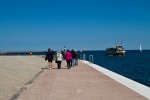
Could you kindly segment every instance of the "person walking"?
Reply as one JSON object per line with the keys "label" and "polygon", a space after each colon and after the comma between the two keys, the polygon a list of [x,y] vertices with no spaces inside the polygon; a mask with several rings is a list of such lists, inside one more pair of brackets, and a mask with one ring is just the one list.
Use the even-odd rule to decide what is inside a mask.
{"label": "person walking", "polygon": [[67,68],[70,69],[71,67],[72,55],[70,51],[68,49],[65,55],[65,57],[67,64]]}
{"label": "person walking", "polygon": [[49,48],[47,53],[46,54],[45,60],[48,60],[48,63],[49,69],[52,69],[52,63],[54,55],[54,52]]}
{"label": "person walking", "polygon": [[58,69],[61,69],[61,63],[63,59],[63,54],[62,56],[61,51],[58,51],[56,56],[57,66]]}
{"label": "person walking", "polygon": [[75,56],[76,54],[75,59],[75,66],[78,66],[78,62],[79,56],[77,50],[75,50]]}
{"label": "person walking", "polygon": [[73,50],[71,51],[72,57],[71,66],[75,67],[76,59],[76,55],[75,50],[71,49]]}

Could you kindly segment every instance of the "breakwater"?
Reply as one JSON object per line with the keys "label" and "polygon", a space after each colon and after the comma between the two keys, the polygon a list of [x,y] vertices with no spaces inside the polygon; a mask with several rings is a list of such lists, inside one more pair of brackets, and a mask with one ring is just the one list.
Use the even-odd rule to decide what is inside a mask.
{"label": "breakwater", "polygon": [[0,55],[6,56],[17,55],[45,55],[47,51],[9,51],[7,52],[0,52]]}

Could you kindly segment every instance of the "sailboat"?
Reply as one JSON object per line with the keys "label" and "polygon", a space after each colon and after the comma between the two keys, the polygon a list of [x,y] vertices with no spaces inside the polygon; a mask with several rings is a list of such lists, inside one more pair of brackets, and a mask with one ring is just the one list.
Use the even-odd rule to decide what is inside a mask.
{"label": "sailboat", "polygon": [[142,52],[142,48],[140,44],[140,52]]}

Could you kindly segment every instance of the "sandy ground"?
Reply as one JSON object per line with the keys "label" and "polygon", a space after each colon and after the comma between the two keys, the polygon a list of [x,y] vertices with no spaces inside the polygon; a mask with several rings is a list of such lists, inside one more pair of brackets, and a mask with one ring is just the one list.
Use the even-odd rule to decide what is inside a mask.
{"label": "sandy ground", "polygon": [[0,100],[8,100],[22,87],[28,82],[34,78],[38,73],[42,71],[41,67],[42,68],[48,67],[47,66],[47,61],[43,60],[45,59],[39,56],[0,56]]}

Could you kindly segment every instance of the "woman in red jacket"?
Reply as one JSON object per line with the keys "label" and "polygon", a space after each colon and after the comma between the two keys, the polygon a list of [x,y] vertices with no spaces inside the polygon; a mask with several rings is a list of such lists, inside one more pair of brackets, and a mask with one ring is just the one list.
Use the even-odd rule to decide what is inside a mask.
{"label": "woman in red jacket", "polygon": [[65,55],[65,57],[67,64],[67,68],[70,69],[71,67],[72,55],[70,51],[68,49]]}

